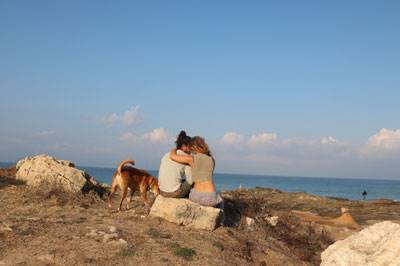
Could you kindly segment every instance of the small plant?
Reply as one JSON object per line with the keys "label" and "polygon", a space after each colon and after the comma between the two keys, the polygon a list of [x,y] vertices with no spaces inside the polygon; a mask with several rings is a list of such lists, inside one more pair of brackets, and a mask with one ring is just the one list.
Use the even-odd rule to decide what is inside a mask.
{"label": "small plant", "polygon": [[87,257],[85,259],[84,257],[84,262],[89,264],[97,262],[96,261],[96,259],[95,258]]}
{"label": "small plant", "polygon": [[172,238],[172,235],[168,233],[161,232],[154,228],[150,228],[147,232],[148,235],[153,238],[162,239],[160,238],[168,239]]}
{"label": "small plant", "polygon": [[136,254],[135,250],[134,250],[131,248],[125,248],[121,250],[118,254],[120,256],[126,257],[133,256]]}
{"label": "small plant", "polygon": [[32,233],[30,229],[24,229],[20,231],[17,233],[21,236],[26,236],[31,234]]}
{"label": "small plant", "polygon": [[186,260],[192,260],[194,255],[196,255],[196,251],[190,248],[182,247],[178,244],[177,243],[173,243],[171,246],[171,249],[175,256],[181,257],[182,258]]}
{"label": "small plant", "polygon": [[214,246],[220,250],[221,251],[225,250],[224,249],[223,243],[222,245],[221,243],[217,241],[214,241],[212,242],[213,246]]}
{"label": "small plant", "polygon": [[87,218],[83,217],[79,217],[75,222],[76,223],[83,223],[87,221]]}

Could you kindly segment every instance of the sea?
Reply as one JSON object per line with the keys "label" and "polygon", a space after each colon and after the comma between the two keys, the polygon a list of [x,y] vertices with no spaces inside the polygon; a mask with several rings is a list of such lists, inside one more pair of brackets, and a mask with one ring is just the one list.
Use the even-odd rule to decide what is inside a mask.
{"label": "sea", "polygon": [[[235,189],[239,188],[248,189],[258,187],[274,188],[287,192],[304,192],[315,195],[338,198],[343,198],[355,200],[359,200],[363,198],[362,194],[365,190],[367,193],[366,200],[377,199],[385,199],[400,200],[400,180],[367,179],[353,178],[338,178],[316,177],[295,177],[281,176],[259,175],[236,174],[214,173],[214,179],[216,186],[219,191]],[[85,171],[99,181],[110,184],[116,168],[104,168],[98,167],[78,166],[78,168]],[[4,163],[0,162],[0,167],[7,167],[13,165],[12,163]],[[152,174],[157,177],[158,171],[148,171]]]}

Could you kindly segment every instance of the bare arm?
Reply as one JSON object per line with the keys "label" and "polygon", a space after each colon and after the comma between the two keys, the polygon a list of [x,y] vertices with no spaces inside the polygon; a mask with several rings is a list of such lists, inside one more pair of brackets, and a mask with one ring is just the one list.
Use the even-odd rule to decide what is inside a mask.
{"label": "bare arm", "polygon": [[191,165],[193,164],[193,157],[189,155],[178,155],[176,151],[176,149],[172,149],[170,153],[170,158],[175,161],[179,163],[181,163]]}

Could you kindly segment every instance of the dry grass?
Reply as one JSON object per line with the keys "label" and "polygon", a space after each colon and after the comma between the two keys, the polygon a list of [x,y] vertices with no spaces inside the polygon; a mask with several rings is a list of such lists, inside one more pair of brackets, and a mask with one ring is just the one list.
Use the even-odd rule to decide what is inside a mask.
{"label": "dry grass", "polygon": [[172,235],[168,233],[162,232],[161,231],[156,229],[157,228],[149,228],[151,229],[147,230],[147,234],[151,237],[155,239],[168,239],[172,238]]}
{"label": "dry grass", "polygon": [[[247,227],[243,217],[252,217],[256,222],[253,229],[253,237],[252,242],[254,242],[254,236],[260,241],[266,240],[272,238],[277,240],[282,244],[291,250],[292,254],[301,260],[317,266],[320,262],[319,253],[335,242],[326,235],[316,231],[313,227],[308,224],[302,223],[297,217],[293,216],[287,212],[279,212],[279,223],[274,227],[265,220],[265,216],[272,216],[278,214],[271,207],[267,198],[258,195],[254,193],[231,192],[231,197],[226,200],[226,207],[225,211],[228,218],[228,224],[239,226],[240,229],[245,231]],[[244,247],[246,247],[251,251],[250,243],[245,243]]]}
{"label": "dry grass", "polygon": [[[45,265],[36,258],[43,254],[55,254],[54,265],[185,265],[319,265],[321,252],[331,241],[319,226],[319,231],[291,214],[292,206],[302,206],[303,210],[328,210],[335,215],[334,210],[345,205],[341,200],[338,204],[333,200],[303,200],[296,198],[294,194],[280,193],[270,190],[230,191],[222,194],[226,198],[225,211],[230,227],[221,227],[212,232],[205,232],[198,230],[186,229],[160,219],[146,217],[148,210],[140,197],[134,197],[130,211],[116,212],[116,203],[111,210],[93,191],[87,194],[66,192],[59,183],[43,183],[38,187],[7,185],[0,191],[0,228],[9,226],[12,230],[0,230],[0,261],[5,261],[6,265]],[[366,220],[378,219],[384,215],[392,215],[391,219],[399,219],[400,203],[380,202],[348,202],[349,208],[358,211],[358,216]],[[128,243],[124,248],[112,242],[103,243],[101,236],[89,236],[90,230],[108,232],[110,226],[117,226],[118,237],[123,239]],[[278,216],[279,220],[276,226],[270,225],[264,216]],[[256,223],[251,227],[245,225],[245,216],[253,218]],[[7,263],[19,259],[15,264]]]}
{"label": "dry grass", "polygon": [[84,194],[80,192],[75,193],[70,191],[65,190],[65,189],[61,183],[57,182],[42,181],[38,186],[32,186],[29,190],[25,190],[23,196],[33,201],[40,202],[48,200],[55,200],[59,206],[63,206],[67,204],[76,205],[86,208],[90,207],[91,205],[96,204],[103,201],[102,200],[95,191],[90,191]]}
{"label": "dry grass", "polygon": [[135,256],[136,252],[133,248],[129,247],[127,248],[125,248],[121,250],[120,251],[118,254],[118,256],[127,257]]}

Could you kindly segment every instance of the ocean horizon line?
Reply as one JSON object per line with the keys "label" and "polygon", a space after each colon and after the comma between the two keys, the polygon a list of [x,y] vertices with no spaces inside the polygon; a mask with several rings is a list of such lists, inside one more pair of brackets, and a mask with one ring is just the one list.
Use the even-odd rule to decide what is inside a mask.
{"label": "ocean horizon line", "polygon": [[[250,176],[261,177],[284,178],[296,178],[319,179],[335,179],[344,180],[342,179],[349,180],[367,180],[388,181],[400,181],[400,178],[390,178],[382,177],[384,178],[370,177],[346,177],[324,176],[313,176],[291,175],[274,174],[244,173],[222,172],[215,172],[214,174],[228,175],[239,176]],[[82,168],[87,168],[108,169],[115,169],[118,167],[102,166],[77,165],[75,167]],[[4,167],[1,165],[9,165],[11,166],[17,164],[14,162],[0,161],[0,167]],[[152,172],[158,172],[158,170],[154,169],[145,169]]]}

